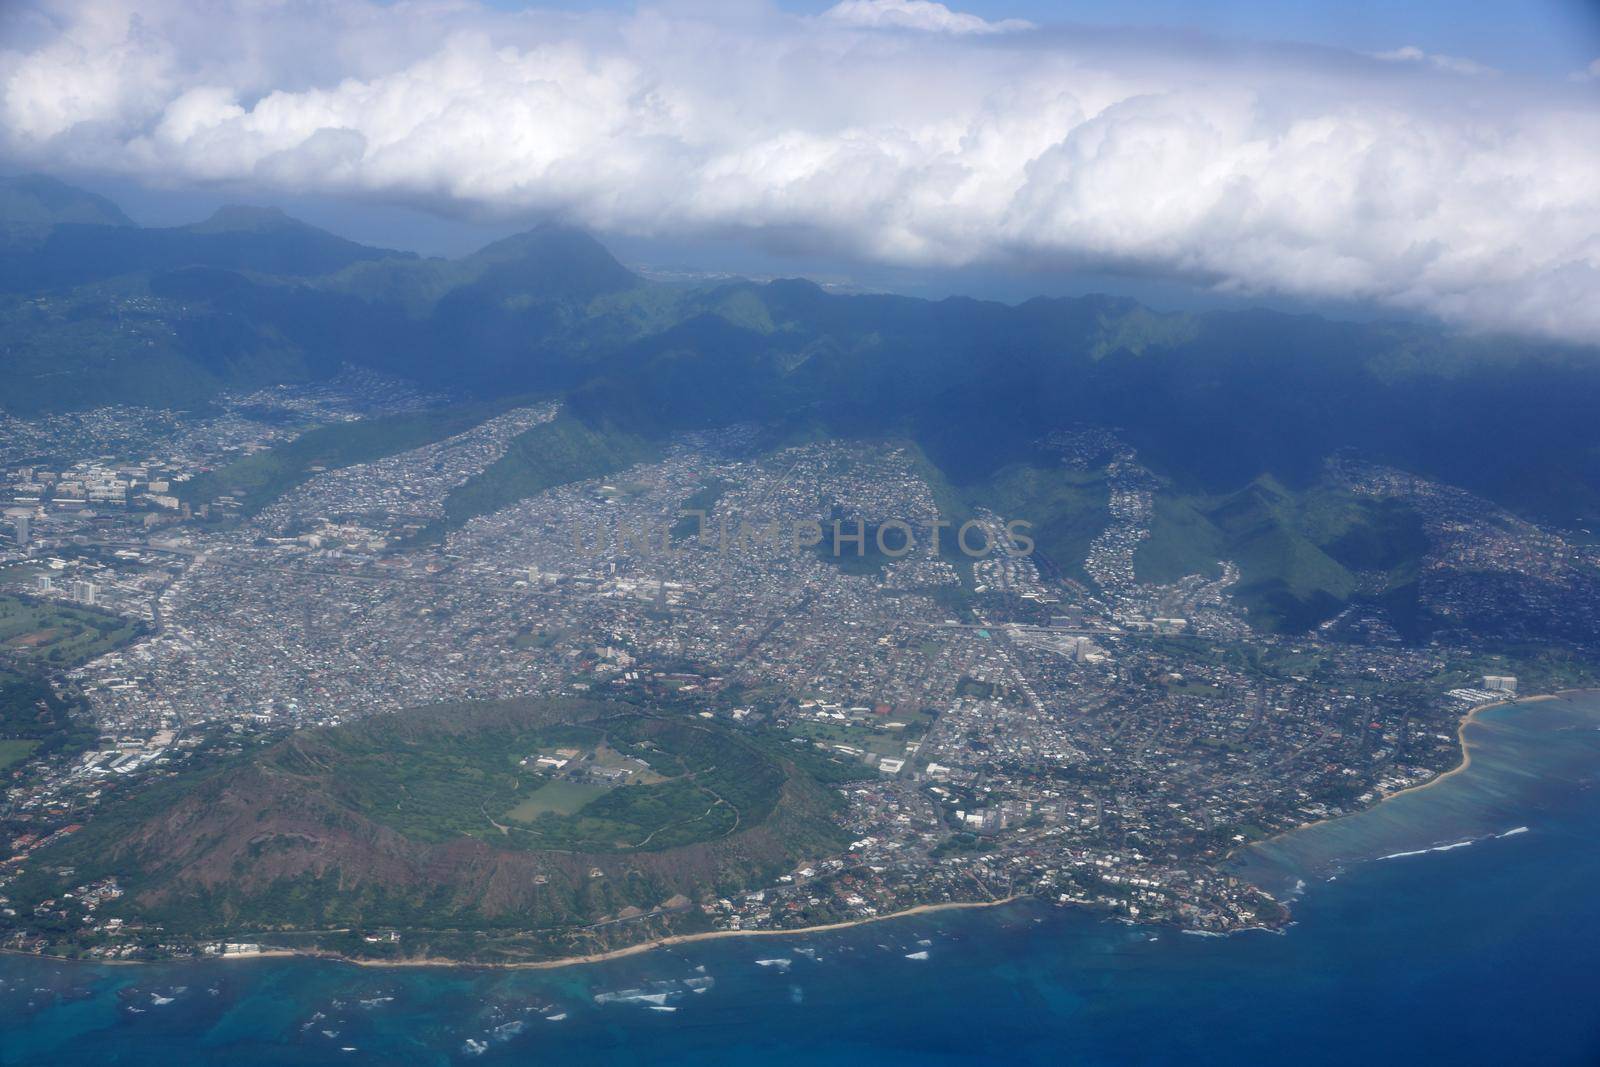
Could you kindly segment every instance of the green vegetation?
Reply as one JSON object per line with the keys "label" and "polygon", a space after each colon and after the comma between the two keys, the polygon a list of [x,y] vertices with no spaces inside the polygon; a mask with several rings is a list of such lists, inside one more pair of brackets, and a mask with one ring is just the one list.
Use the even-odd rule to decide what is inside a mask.
{"label": "green vegetation", "polygon": [[[510,453],[450,496],[447,517],[427,538],[562,482],[602,476],[656,456],[673,433],[742,423],[758,425],[767,443],[816,437],[906,442],[930,479],[942,517],[958,525],[979,507],[1027,521],[1046,567],[1071,578],[1106,521],[1104,474],[1069,469],[1040,445],[1071,425],[1111,427],[1166,484],[1135,566],[1147,579],[1214,573],[1218,559],[1237,560],[1244,574],[1239,591],[1260,625],[1289,632],[1313,625],[1361,597],[1381,602],[1408,638],[1427,634],[1415,601],[1416,523],[1397,508],[1344,498],[1320,483],[1328,458],[1343,451],[1460,486],[1521,513],[1571,529],[1600,529],[1600,431],[1591,413],[1600,378],[1592,353],[1536,341],[1456,336],[1422,324],[1352,323],[1260,312],[1165,315],[1110,297],[1031,301],[1015,308],[981,301],[832,296],[801,280],[685,288],[644,284],[584,234],[547,225],[448,263],[358,246],[269,212],[225,212],[204,225],[157,230],[134,227],[97,197],[25,179],[0,188],[0,219],[31,235],[0,262],[0,376],[6,410],[42,411],[127,401],[168,407],[202,405],[221,388],[319,379],[350,363],[495,400],[531,393],[566,396],[564,416],[517,439]],[[310,467],[361,462],[455,432],[446,414],[319,429],[288,448],[242,460],[189,486],[191,501],[237,490],[252,509],[303,478]],[[1498,433],[1507,411],[1540,413],[1534,433]]]}
{"label": "green vegetation", "polygon": [[[61,894],[62,880],[116,876],[128,894],[102,913],[161,924],[168,936],[213,938],[248,933],[293,939],[295,931],[373,927],[405,929],[408,953],[423,952],[436,936],[463,955],[462,936],[474,931],[527,931],[535,955],[550,948],[535,932],[582,929],[627,907],[653,909],[679,896],[698,901],[763,883],[804,861],[835,852],[846,839],[831,819],[840,799],[821,789],[803,768],[809,756],[788,759],[716,722],[648,715],[628,705],[574,700],[517,700],[429,707],[303,732],[264,748],[228,744],[197,756],[189,768],[114,791],[79,832],[41,852],[7,894],[24,908]],[[571,763],[559,768],[537,765],[537,755],[570,751]]]}
{"label": "green vegetation", "polygon": [[565,411],[555,419],[532,428],[513,439],[505,455],[451,493],[445,501],[446,521],[426,532],[424,536],[438,536],[445,529],[457,528],[475,516],[488,514],[557,485],[602,476],[658,456],[657,448],[639,437],[608,424],[591,425]]}
{"label": "green vegetation", "polygon": [[1439,685],[1477,686],[1484,674],[1510,674],[1518,677],[1519,691],[1525,694],[1549,693],[1571,688],[1594,688],[1600,684],[1600,665],[1567,648],[1555,644],[1507,645],[1496,653],[1453,654],[1450,658],[1444,674],[1438,681]]}
{"label": "green vegetation", "polygon": [[[886,529],[877,524],[847,517],[836,507],[830,515],[821,520],[822,534],[818,543],[811,548],[817,558],[838,568],[845,573],[860,576],[875,575],[901,554],[906,545],[904,530],[894,527]],[[880,550],[880,535],[887,552]],[[914,530],[912,550],[916,550]]]}
{"label": "green vegetation", "polygon": [[617,263],[597,242],[581,233],[556,226],[545,226],[501,240],[456,261],[393,256],[356,261],[322,283],[330,290],[351,294],[373,303],[402,305],[410,316],[420,317],[441,311],[440,303],[468,294],[502,306],[523,309],[552,297],[596,302],[590,310],[596,316],[633,313],[649,318],[649,311],[636,308],[637,277]]}
{"label": "green vegetation", "polygon": [[12,595],[0,595],[0,772],[14,772],[32,758],[80,751],[93,743],[96,733],[81,714],[80,699],[72,689],[59,694],[48,681],[54,672],[69,669],[132,640],[144,632],[144,624],[102,611]]}
{"label": "green vegetation", "polygon": [[1415,605],[1405,612],[1405,597],[1415,600],[1414,578],[1427,544],[1418,515],[1401,503],[1368,499],[1320,483],[1295,492],[1265,475],[1238,492],[1218,496],[1157,494],[1150,538],[1141,544],[1135,555],[1135,569],[1142,579],[1169,583],[1186,574],[1216,575],[1219,560],[1236,561],[1242,577],[1234,593],[1249,610],[1254,625],[1287,632],[1302,631],[1336,614],[1354,599],[1389,597],[1402,630],[1415,621]]}
{"label": "green vegetation", "polygon": [[69,669],[132,640],[144,631],[143,623],[106,612],[14,595],[0,595],[0,658],[20,666],[39,668]]}
{"label": "green vegetation", "polygon": [[1103,472],[1070,470],[1057,461],[1052,465],[1017,463],[1001,468],[983,482],[967,488],[966,493],[973,504],[984,504],[1006,521],[1021,520],[1033,525],[1022,530],[1035,541],[1035,554],[1047,559],[1069,575],[1080,578],[1092,542],[1109,524],[1109,493]]}
{"label": "green vegetation", "polygon": [[95,740],[95,730],[73,714],[82,710],[73,698],[60,696],[40,676],[0,671],[0,771],[19,766],[28,759],[62,752],[73,753],[88,747]]}
{"label": "green vegetation", "polygon": [[[500,847],[588,852],[666,849],[727,835],[742,825],[759,824],[771,811],[785,775],[776,763],[718,726],[623,714],[579,726],[502,728],[433,734],[395,747],[380,732],[330,731],[284,750],[278,765],[296,771],[314,743],[328,748],[339,769],[329,791],[345,808],[388,825],[417,841],[440,842],[463,836],[481,837]],[[537,767],[537,756],[559,750],[587,754],[565,771]]]}
{"label": "green vegetation", "polygon": [[328,425],[312,429],[286,444],[241,458],[217,470],[205,473],[178,487],[183,499],[196,507],[227,493],[241,501],[243,514],[251,515],[311,477],[320,469],[335,469],[373,461],[429,444],[467,431],[515,404],[510,400],[495,403],[461,406]]}
{"label": "green vegetation", "polygon": [[111,226],[133,226],[131,220],[114,204],[104,198],[41,175],[0,178],[0,237],[18,240],[43,237],[54,226],[62,224],[91,224]]}
{"label": "green vegetation", "polygon": [[608,792],[610,787],[596,783],[557,779],[552,779],[531,787],[533,791],[502,816],[509,821],[525,824],[536,823],[543,815],[573,816],[591,802]]}
{"label": "green vegetation", "polygon": [[[765,751],[799,768],[812,779],[827,785],[840,785],[850,782],[879,778],[879,772],[861,761],[821,748],[802,738],[795,737],[788,731],[766,730],[755,735],[754,741]],[[834,797],[835,804],[840,802]]]}
{"label": "green vegetation", "polygon": [[569,632],[564,629],[547,630],[524,626],[511,639],[511,646],[518,649],[541,648],[551,648]]}
{"label": "green vegetation", "polygon": [[[179,309],[145,297],[135,285],[100,285],[35,299],[0,294],[0,333],[8,339],[0,364],[5,386],[0,392],[0,407],[15,413],[28,414],[113,404],[190,408],[201,406],[224,385],[218,373],[189,359],[178,326]],[[291,360],[269,360],[264,349],[258,363],[264,371],[271,362],[268,380],[297,380],[305,375]]]}
{"label": "green vegetation", "polygon": [[992,683],[980,681],[967,676],[964,676],[958,680],[956,691],[957,697],[967,697],[982,700],[992,699],[997,687]]}
{"label": "green vegetation", "polygon": [[29,757],[40,744],[37,740],[0,739],[0,772],[13,765],[21,763]]}
{"label": "green vegetation", "polygon": [[861,722],[825,722],[809,719],[798,719],[791,724],[790,732],[795,736],[830,747],[844,745],[878,756],[900,758],[906,756],[906,743],[918,740],[925,735],[935,717],[930,711],[923,711],[908,715],[893,715]]}
{"label": "green vegetation", "polygon": [[[708,517],[732,483],[720,478],[712,478],[684,500],[680,507],[681,512],[701,512]],[[709,518],[688,514],[676,521],[669,531],[673,541],[686,541],[701,535],[703,525],[708,537],[715,524]]]}

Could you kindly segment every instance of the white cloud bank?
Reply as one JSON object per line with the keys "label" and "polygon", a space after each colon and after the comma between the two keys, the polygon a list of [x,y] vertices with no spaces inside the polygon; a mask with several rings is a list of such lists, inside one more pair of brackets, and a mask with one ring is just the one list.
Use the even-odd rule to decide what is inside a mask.
{"label": "white cloud bank", "polygon": [[1467,324],[1600,343],[1600,101],[1589,85],[1478,77],[1406,54],[1395,61],[1319,49],[1243,48],[1191,37],[1040,29],[986,21],[919,0],[848,0],[818,18],[788,16],[763,3],[657,7],[622,16],[492,12],[464,0],[407,0],[388,6],[350,0],[26,0],[0,11],[0,150],[15,166],[102,170],[167,181],[228,181],[274,190],[396,197],[439,206],[550,212],[597,229],[668,235],[757,231],[896,264],[1046,263],[1171,272],[1247,291],[1374,300]]}
{"label": "white cloud bank", "polygon": [[841,24],[877,28],[907,29],[960,34],[992,34],[1034,28],[1030,22],[1016,19],[989,21],[974,15],[956,12],[932,0],[842,0],[823,14],[823,18]]}

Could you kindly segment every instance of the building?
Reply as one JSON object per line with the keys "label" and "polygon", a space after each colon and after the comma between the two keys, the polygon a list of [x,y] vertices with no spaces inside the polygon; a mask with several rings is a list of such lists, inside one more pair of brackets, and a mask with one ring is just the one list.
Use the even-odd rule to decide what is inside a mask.
{"label": "building", "polygon": [[26,547],[30,540],[30,524],[29,515],[21,514],[14,517],[15,540],[18,547]]}
{"label": "building", "polygon": [[88,606],[95,605],[98,590],[94,583],[86,581],[75,581],[71,587],[71,597],[76,602]]}
{"label": "building", "polygon": [[1515,694],[1517,690],[1517,677],[1507,675],[1484,675],[1483,680],[1483,688],[1489,691]]}

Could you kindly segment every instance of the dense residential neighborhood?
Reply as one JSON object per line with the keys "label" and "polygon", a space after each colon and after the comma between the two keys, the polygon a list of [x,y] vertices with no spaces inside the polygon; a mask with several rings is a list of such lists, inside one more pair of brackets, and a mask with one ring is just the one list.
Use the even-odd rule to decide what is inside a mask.
{"label": "dense residential neighborhood", "polygon": [[[1140,579],[1136,553],[1149,537],[1159,479],[1110,431],[1065,431],[1046,443],[1072,469],[1104,470],[1108,512],[1080,561],[1018,550],[1029,517],[980,512],[958,525],[944,518],[914,454],[895,441],[826,441],[761,451],[746,427],[679,435],[660,459],[548,489],[427,538],[453,492],[496,462],[516,436],[556,416],[554,403],[514,407],[434,444],[320,471],[255,509],[227,490],[196,500],[185,485],[294,437],[283,426],[419,409],[437,401],[372,376],[351,375],[328,386],[239,397],[199,424],[122,408],[16,424],[5,460],[8,533],[0,580],[18,602],[121,619],[138,632],[51,671],[51,685],[92,723],[98,742],[15,771],[4,800],[0,892],[52,844],[76,832],[102,802],[264,738],[432,705],[565,693],[670,709],[823,761],[850,844],[756,889],[602,921],[612,942],[674,926],[685,907],[716,929],[764,929],[868,918],[924,904],[1034,897],[1207,932],[1282,924],[1288,908],[1229,866],[1242,846],[1430,780],[1461,760],[1455,724],[1470,706],[1516,694],[1516,662],[1476,651],[1471,627],[1540,613],[1570,618],[1573,647],[1593,648],[1595,554],[1457,489],[1369,465],[1341,464],[1329,473],[1356,494],[1403,501],[1420,515],[1427,537],[1424,598],[1463,628],[1423,644],[1401,642],[1381,606],[1352,606],[1305,634],[1258,630],[1232,596],[1241,571],[1231,559],[1168,583]],[[162,951],[92,905],[118,893],[99,883],[52,907],[94,955]],[[13,946],[52,943],[13,908],[5,910]],[[50,641],[44,628],[6,643],[17,664]],[[569,757],[546,756],[538,768],[556,774]],[[1544,686],[1577,680],[1545,667]]]}

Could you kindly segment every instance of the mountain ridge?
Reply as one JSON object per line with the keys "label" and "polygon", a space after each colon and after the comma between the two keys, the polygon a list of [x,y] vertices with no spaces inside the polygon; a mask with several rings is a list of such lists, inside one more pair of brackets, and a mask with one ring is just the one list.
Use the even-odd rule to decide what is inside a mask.
{"label": "mountain ridge", "polygon": [[[416,930],[559,932],[612,916],[626,908],[657,909],[676,899],[700,901],[783,872],[843,843],[827,814],[834,801],[792,765],[771,781],[751,770],[751,760],[766,760],[747,741],[701,724],[642,716],[631,706],[579,700],[525,699],[421,708],[292,735],[263,749],[189,774],[107,809],[55,852],[83,875],[115,875],[128,887],[125,912],[130,921],[160,923],[169,933],[204,938],[242,929],[348,925]],[[516,744],[535,745],[541,733],[593,726],[654,737],[649,757],[666,772],[686,733],[711,735],[740,752],[745,790],[773,788],[769,815],[749,809],[731,831],[662,848],[585,851],[512,845],[492,829],[494,818],[473,806],[475,782],[486,774],[537,783],[540,777],[516,765]],[[393,785],[397,765],[407,792],[430,798],[415,817],[447,827],[440,835],[421,834],[384,816],[394,799],[370,793]],[[456,814],[482,827],[466,834],[449,821]],[[662,786],[628,785],[612,793],[633,796]],[[440,811],[467,790],[458,813]]]}
{"label": "mountain ridge", "polygon": [[0,178],[0,237],[18,243],[43,236],[54,225],[69,223],[130,227],[136,226],[118,206],[108,199],[43,175],[28,174]]}
{"label": "mountain ridge", "polygon": [[[960,508],[1035,508],[1052,564],[1072,574],[1098,521],[1085,514],[1104,489],[1072,473],[1040,442],[1077,424],[1110,429],[1158,479],[1159,539],[1139,556],[1152,574],[1176,565],[1210,567],[1221,556],[1260,563],[1244,580],[1260,619],[1296,627],[1314,624],[1354,596],[1353,569],[1325,550],[1345,527],[1321,529],[1319,516],[1342,515],[1356,544],[1387,517],[1352,509],[1325,477],[1330,458],[1346,453],[1460,486],[1510,510],[1574,531],[1600,529],[1600,360],[1594,352],[1535,340],[1463,335],[1407,322],[1353,322],[1269,311],[1161,313],[1121,297],[1040,298],[1015,305],[956,298],[932,302],[893,294],[835,295],[801,278],[688,287],[652,283],[629,272],[592,236],[558,225],[540,226],[455,260],[420,259],[348,243],[318,246],[343,265],[325,274],[270,274],[240,264],[267,262],[251,242],[304,233],[284,216],[252,210],[227,212],[214,224],[242,229],[183,237],[217,243],[208,265],[158,255],[130,274],[51,289],[52,275],[9,279],[24,288],[0,300],[5,408],[19,414],[120,402],[198,404],[221,388],[322,378],[351,363],[486,402],[522,394],[564,398],[563,417],[520,438],[502,460],[455,490],[444,528],[571,478],[599,476],[660,451],[675,434],[744,422],[763,426],[774,441],[792,433],[911,442]],[[109,240],[149,231],[67,223],[54,227],[43,249],[92,231]],[[1254,522],[1228,527],[1224,500],[1255,485]],[[1498,433],[1507,412],[1538,412],[1536,433]],[[1281,506],[1264,504],[1262,477],[1288,494]],[[1401,588],[1406,567],[1397,561],[1384,571]],[[1193,541],[1183,552],[1167,547],[1181,530]]]}

